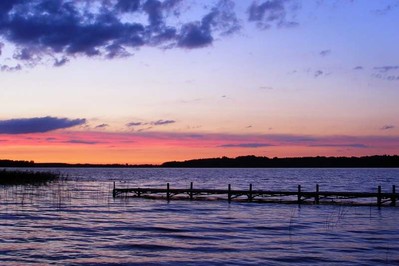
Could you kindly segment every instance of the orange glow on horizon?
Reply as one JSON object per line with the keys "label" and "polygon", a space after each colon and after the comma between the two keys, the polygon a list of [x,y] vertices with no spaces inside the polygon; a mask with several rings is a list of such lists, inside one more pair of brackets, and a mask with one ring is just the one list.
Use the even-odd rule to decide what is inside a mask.
{"label": "orange glow on horizon", "polygon": [[399,138],[374,136],[367,137],[345,136],[311,136],[275,134],[271,135],[198,134],[161,132],[135,133],[115,133],[71,131],[67,132],[59,131],[50,133],[15,135],[2,135],[0,150],[2,159],[25,160],[32,160],[39,162],[86,163],[92,163],[109,164],[113,163],[124,164],[160,164],[167,161],[179,161],[192,159],[220,157],[224,156],[231,157],[250,155],[273,157],[335,156],[361,156],[381,154],[398,154]]}

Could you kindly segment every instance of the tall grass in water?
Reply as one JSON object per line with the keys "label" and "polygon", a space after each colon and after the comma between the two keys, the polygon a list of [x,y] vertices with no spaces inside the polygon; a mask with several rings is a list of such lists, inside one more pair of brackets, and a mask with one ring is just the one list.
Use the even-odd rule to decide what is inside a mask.
{"label": "tall grass in water", "polygon": [[67,176],[58,173],[50,172],[11,170],[0,170],[0,201],[5,210],[16,211],[20,210],[18,206],[22,208],[35,208],[40,205],[45,204],[42,206],[51,206],[56,209],[60,209],[67,205],[71,200],[71,192],[67,183]]}
{"label": "tall grass in water", "polygon": [[48,172],[29,171],[9,170],[4,169],[0,171],[0,185],[42,185],[65,178],[58,173]]}

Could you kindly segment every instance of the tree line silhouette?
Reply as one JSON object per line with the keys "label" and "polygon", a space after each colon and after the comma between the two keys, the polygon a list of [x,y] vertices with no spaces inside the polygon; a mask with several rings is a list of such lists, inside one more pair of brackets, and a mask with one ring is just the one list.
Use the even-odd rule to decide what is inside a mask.
{"label": "tree line silhouette", "polygon": [[212,168],[224,167],[229,168],[335,168],[333,167],[342,168],[359,167],[363,168],[370,167],[386,167],[388,168],[399,167],[399,155],[391,156],[387,155],[379,156],[349,157],[324,157],[320,156],[314,157],[274,158],[251,156],[241,156],[234,158],[223,157],[219,158],[214,158],[190,160],[179,162],[176,161],[163,163],[161,167],[184,167],[203,168],[207,167]]}

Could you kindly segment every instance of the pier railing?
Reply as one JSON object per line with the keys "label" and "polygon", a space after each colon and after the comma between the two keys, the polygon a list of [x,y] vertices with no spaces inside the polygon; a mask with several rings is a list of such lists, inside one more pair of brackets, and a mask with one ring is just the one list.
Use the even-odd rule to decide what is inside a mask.
{"label": "pier railing", "polygon": [[323,191],[317,183],[314,191],[303,191],[300,184],[295,191],[273,190],[258,190],[254,189],[251,183],[248,190],[238,189],[232,189],[231,184],[228,184],[227,189],[208,189],[194,188],[192,181],[189,188],[172,188],[168,182],[164,188],[137,187],[133,188],[117,188],[114,181],[113,193],[113,197],[133,197],[158,198],[164,198],[169,201],[175,199],[201,200],[226,199],[229,203],[234,200],[238,201],[257,202],[273,202],[286,203],[309,204],[338,204],[361,205],[372,205],[380,207],[385,206],[396,206],[399,197],[399,193],[396,193],[396,186],[393,184],[391,192],[382,192],[381,186],[377,187],[375,192],[358,192],[336,191]]}

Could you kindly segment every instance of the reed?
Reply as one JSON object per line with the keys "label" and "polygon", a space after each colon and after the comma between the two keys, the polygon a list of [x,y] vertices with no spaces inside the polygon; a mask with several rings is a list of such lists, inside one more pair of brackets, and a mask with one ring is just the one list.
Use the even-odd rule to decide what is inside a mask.
{"label": "reed", "polygon": [[56,181],[65,178],[61,174],[57,173],[49,172],[35,171],[31,171],[9,170],[4,169],[0,171],[0,185],[44,185],[50,182]]}

